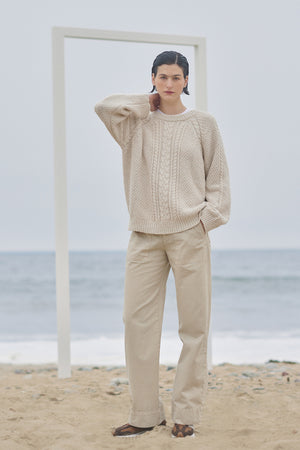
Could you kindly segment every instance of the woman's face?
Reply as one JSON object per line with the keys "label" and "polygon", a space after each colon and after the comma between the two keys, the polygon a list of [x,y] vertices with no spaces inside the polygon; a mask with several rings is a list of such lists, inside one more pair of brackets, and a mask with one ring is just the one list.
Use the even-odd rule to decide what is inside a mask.
{"label": "woman's face", "polygon": [[157,67],[157,73],[155,77],[152,73],[152,82],[156,87],[158,94],[164,99],[168,101],[172,101],[178,100],[184,88],[188,82],[188,75],[185,79],[182,68],[176,64],[164,64]]}

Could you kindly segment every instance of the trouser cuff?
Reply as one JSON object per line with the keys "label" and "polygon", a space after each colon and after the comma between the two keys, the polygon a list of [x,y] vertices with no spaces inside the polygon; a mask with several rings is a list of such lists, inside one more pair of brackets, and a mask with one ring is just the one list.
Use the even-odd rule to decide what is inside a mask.
{"label": "trouser cuff", "polygon": [[202,407],[199,407],[195,408],[185,408],[181,409],[179,408],[175,408],[172,413],[172,421],[175,423],[186,425],[195,425],[200,423],[201,419],[201,417]]}
{"label": "trouser cuff", "polygon": [[158,425],[166,418],[165,415],[164,408],[163,404],[161,400],[159,400],[159,408],[154,411],[150,411],[136,410],[132,407],[130,412],[129,417],[128,423],[134,426],[139,427],[150,427]]}

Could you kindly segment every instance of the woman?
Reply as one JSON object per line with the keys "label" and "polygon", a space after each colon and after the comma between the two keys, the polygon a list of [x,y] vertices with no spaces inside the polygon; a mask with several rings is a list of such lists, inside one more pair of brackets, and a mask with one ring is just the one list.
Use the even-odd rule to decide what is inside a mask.
{"label": "woman", "polygon": [[95,105],[96,112],[122,150],[124,187],[130,219],[128,230],[132,231],[129,242],[126,259],[123,319],[125,327],[125,354],[131,401],[129,422],[115,429],[114,436],[134,436],[153,429],[155,425],[166,425],[164,407],[159,394],[159,354],[167,279],[171,267],[174,274],[179,323],[179,335],[183,345],[177,366],[172,397],[172,437],[194,436],[194,425],[199,423],[207,389],[207,344],[211,306],[211,271],[209,231],[228,222],[230,213],[230,198],[229,173],[221,137],[215,118],[207,112],[186,108],[181,100],[181,93],[189,94],[188,87],[189,64],[184,56],[174,51],[165,51],[157,56],[152,67],[152,94],[118,94],[110,95]]}

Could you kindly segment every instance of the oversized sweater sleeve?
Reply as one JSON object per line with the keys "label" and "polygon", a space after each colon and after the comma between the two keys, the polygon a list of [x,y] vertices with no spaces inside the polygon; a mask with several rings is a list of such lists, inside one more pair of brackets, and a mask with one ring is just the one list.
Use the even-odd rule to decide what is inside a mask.
{"label": "oversized sweater sleeve", "polygon": [[110,133],[123,150],[126,150],[129,143],[133,135],[139,121],[146,118],[150,112],[149,94],[113,94],[96,103],[94,108],[96,113],[103,122]]}
{"label": "oversized sweater sleeve", "polygon": [[203,154],[206,183],[206,192],[204,206],[200,213],[200,218],[204,224],[206,231],[209,231],[228,222],[230,214],[231,202],[229,171],[222,139],[216,120],[211,114],[207,113],[200,121],[201,141]]}

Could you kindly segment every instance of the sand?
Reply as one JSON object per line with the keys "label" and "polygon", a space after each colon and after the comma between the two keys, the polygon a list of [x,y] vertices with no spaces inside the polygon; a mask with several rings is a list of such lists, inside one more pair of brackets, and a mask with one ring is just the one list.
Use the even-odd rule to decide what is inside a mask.
{"label": "sand", "polygon": [[112,449],[184,449],[226,450],[243,449],[273,449],[300,450],[300,364],[270,362],[263,365],[237,365],[225,364],[214,366],[209,375],[209,386],[206,404],[203,413],[202,423],[195,427],[195,438],[171,438],[171,401],[172,387],[176,368],[160,365],[160,392],[165,406],[167,422],[167,427],[156,427],[151,431],[134,438],[120,438],[112,436],[111,432],[113,428],[127,422],[130,401],[125,367],[88,367],[72,366],[72,378],[58,379],[56,365],[0,365],[1,412],[0,421],[0,450],[39,449],[67,450]]}

